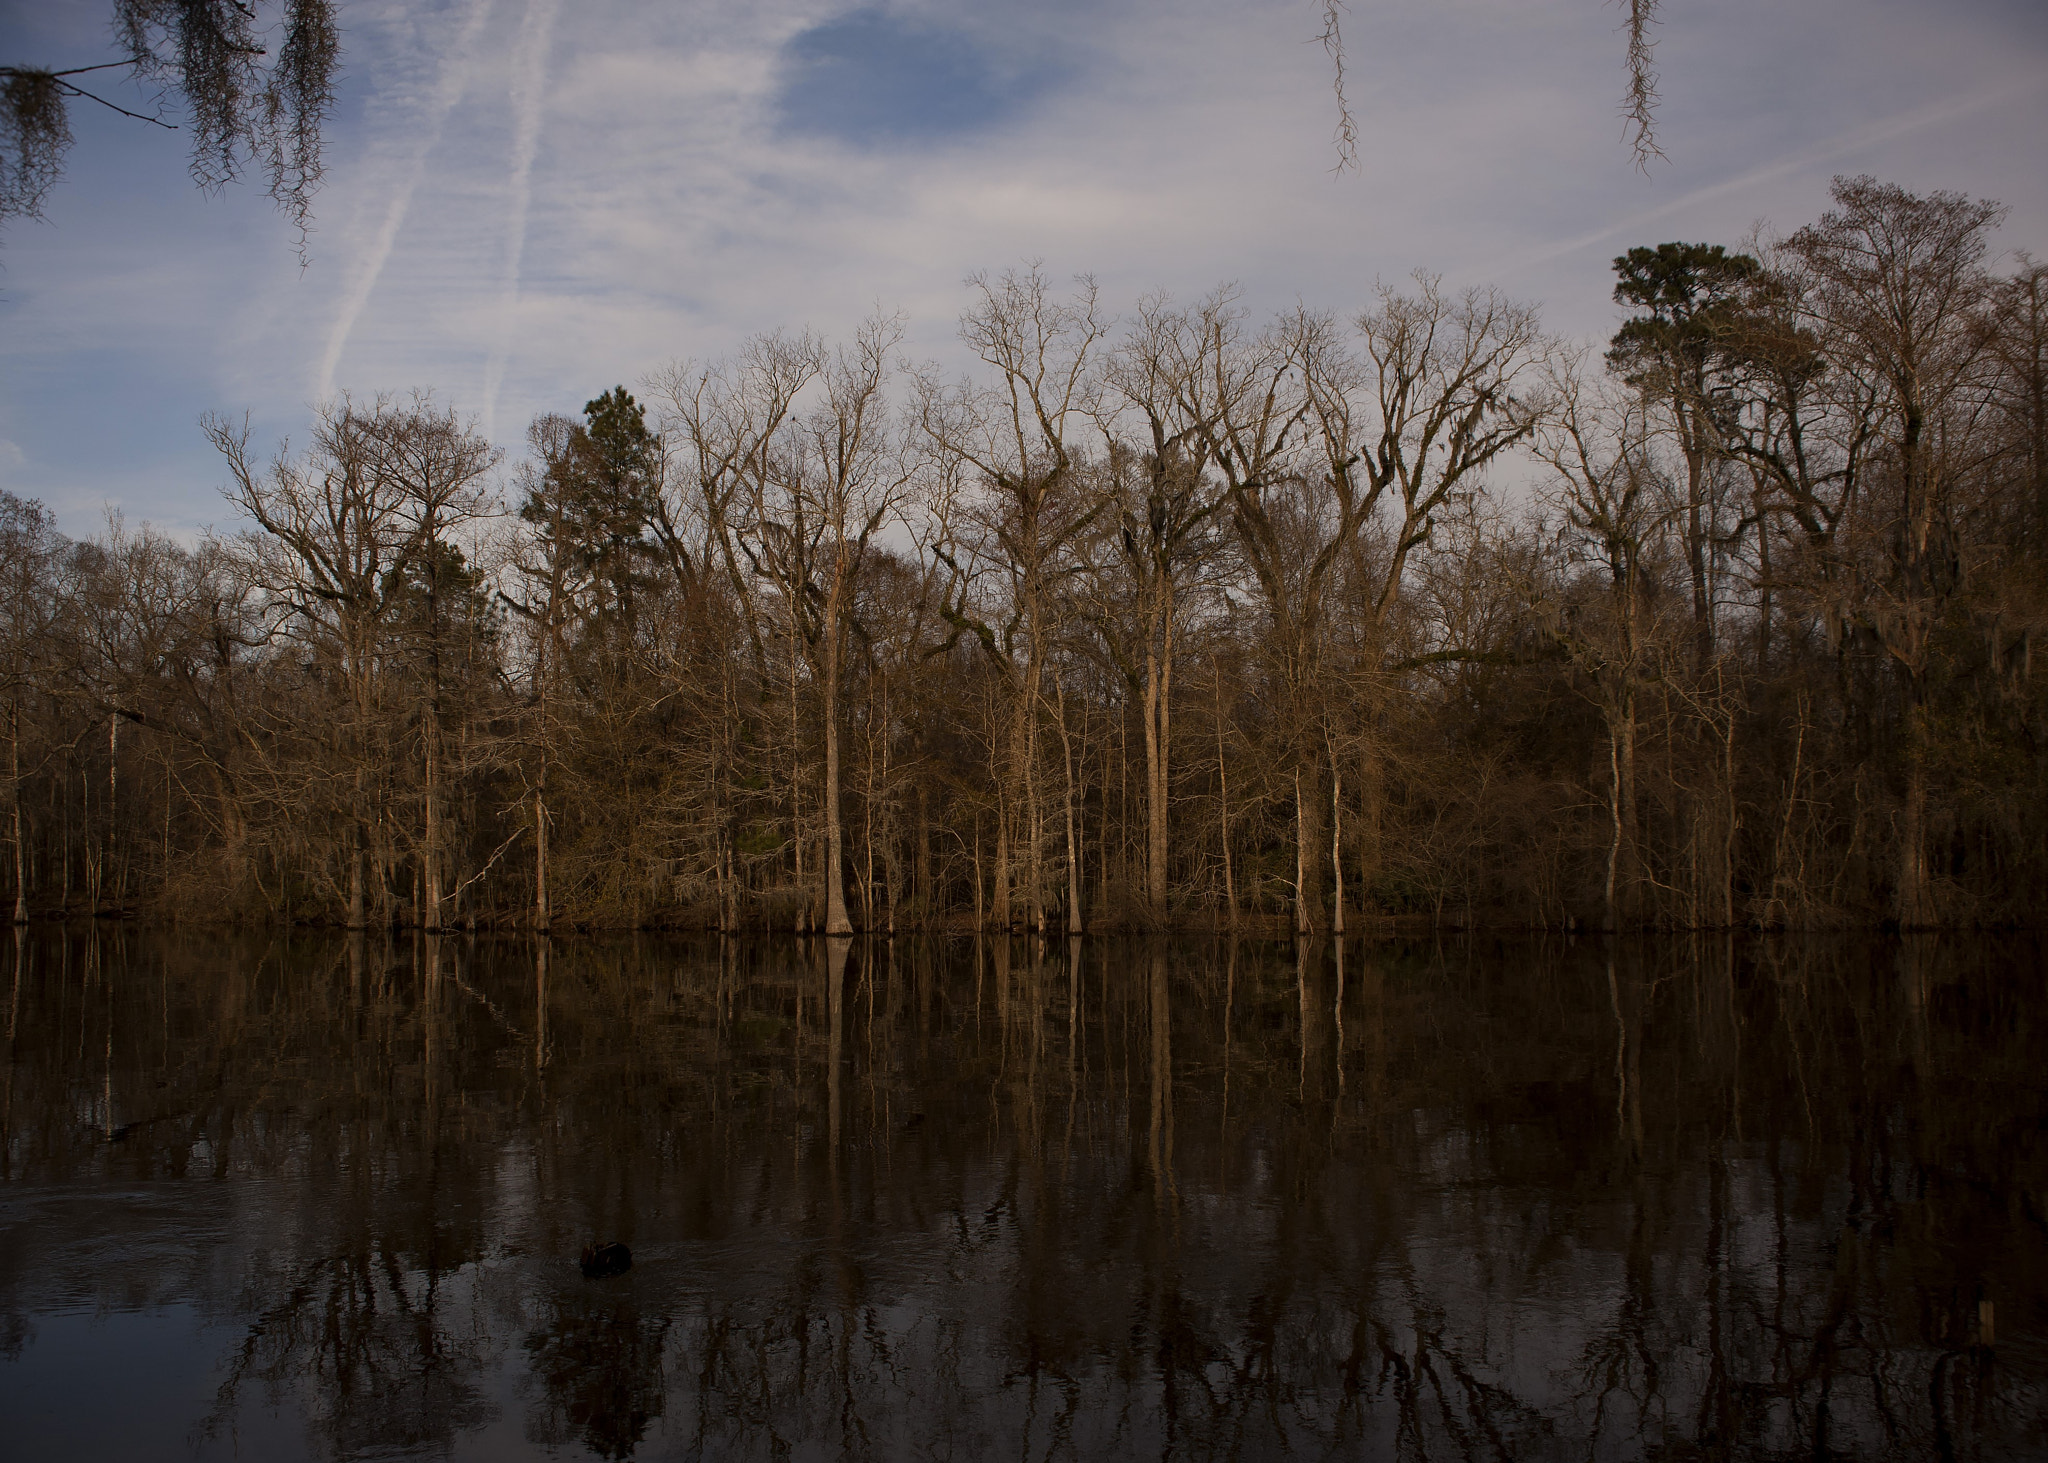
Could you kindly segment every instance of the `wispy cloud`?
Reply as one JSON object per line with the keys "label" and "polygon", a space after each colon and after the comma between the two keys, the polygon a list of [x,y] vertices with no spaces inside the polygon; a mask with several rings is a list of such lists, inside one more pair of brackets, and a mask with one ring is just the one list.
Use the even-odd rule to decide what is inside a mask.
{"label": "wispy cloud", "polygon": [[[382,275],[451,111],[463,97],[476,44],[492,11],[494,0],[470,0],[463,24],[440,70],[424,117],[414,137],[410,155],[392,182],[382,220],[352,274],[352,282],[343,296],[319,361],[316,395],[323,400],[333,395],[341,356]],[[387,96],[381,100],[388,106],[397,105],[399,99]]]}
{"label": "wispy cloud", "polygon": [[259,192],[202,200],[185,183],[176,140],[95,133],[86,117],[55,226],[9,232],[0,320],[0,433],[26,453],[12,483],[58,506],[121,497],[136,517],[203,522],[217,513],[217,469],[192,424],[202,410],[247,411],[268,440],[298,429],[315,390],[432,387],[514,450],[522,423],[682,356],[709,357],[776,325],[843,334],[877,303],[907,312],[909,354],[954,362],[963,275],[1037,256],[1055,276],[1092,270],[1117,307],[1156,287],[1185,296],[1237,279],[1251,308],[1362,306],[1375,278],[1401,279],[1419,265],[1542,300],[1552,327],[1593,337],[1614,328],[1602,244],[1647,242],[1656,229],[1733,240],[1764,215],[1792,227],[1824,208],[1828,171],[1870,171],[1914,189],[1951,187],[2012,205],[2002,240],[2048,253],[2048,187],[2033,142],[2048,126],[2048,32],[1997,1],[1735,0],[1672,9],[1663,44],[1665,166],[1637,175],[1614,123],[1621,62],[1610,11],[1594,0],[1397,0],[1347,24],[1363,167],[1341,180],[1329,174],[1330,81],[1313,0],[1058,0],[1005,8],[947,0],[703,0],[680,7],[615,0],[351,0],[344,23],[348,67],[312,269],[302,274]]}
{"label": "wispy cloud", "polygon": [[1846,131],[1766,165],[1747,170],[1724,180],[1689,190],[1661,204],[1618,217],[1592,231],[1534,250],[1500,256],[1479,271],[1486,278],[1507,279],[1618,236],[1637,234],[1651,224],[1723,198],[1739,196],[1768,183],[1805,174],[1869,149],[1944,124],[1957,121],[2048,89],[2048,75],[2038,74],[2008,85],[1991,87],[1977,86],[1950,98],[1916,107]]}
{"label": "wispy cloud", "polygon": [[481,420],[487,436],[494,433],[497,404],[516,320],[520,282],[532,189],[532,175],[544,118],[546,74],[550,43],[559,0],[528,0],[515,52],[512,73],[514,130],[505,241],[505,264],[497,333],[485,371]]}

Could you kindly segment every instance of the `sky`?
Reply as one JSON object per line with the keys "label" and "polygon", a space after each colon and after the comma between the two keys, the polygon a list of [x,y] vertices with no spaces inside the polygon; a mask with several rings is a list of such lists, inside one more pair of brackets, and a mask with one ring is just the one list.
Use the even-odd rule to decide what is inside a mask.
{"label": "sky", "polygon": [[[843,338],[874,310],[903,312],[908,356],[954,364],[967,275],[1038,262],[1059,281],[1086,271],[1121,316],[1147,291],[1191,298],[1231,281],[1260,313],[1302,302],[1350,316],[1418,268],[1537,303],[1553,332],[1600,342],[1616,327],[1609,261],[1630,245],[1785,234],[1824,211],[1832,175],[1867,173],[1917,191],[1949,189],[2008,205],[1996,247],[2048,255],[2048,6],[2025,0],[1666,0],[1656,53],[1663,159],[1639,171],[1623,139],[1624,14],[1612,0],[1352,0],[1342,15],[1360,167],[1334,172],[1334,105],[1318,0],[1133,0],[836,4],[818,0],[340,0],[344,72],[306,266],[259,186],[201,194],[186,177],[182,138],[77,102],[69,169],[40,222],[14,222],[0,240],[0,488],[47,503],[69,534],[97,532],[109,508],[182,536],[238,529],[198,421],[209,412],[246,420],[265,451],[304,437],[317,402],[429,388],[518,460],[527,423],[682,360],[709,361],[778,326]],[[0,63],[79,66],[108,58],[107,0],[0,0]],[[134,108],[145,99],[118,81],[106,94]]]}

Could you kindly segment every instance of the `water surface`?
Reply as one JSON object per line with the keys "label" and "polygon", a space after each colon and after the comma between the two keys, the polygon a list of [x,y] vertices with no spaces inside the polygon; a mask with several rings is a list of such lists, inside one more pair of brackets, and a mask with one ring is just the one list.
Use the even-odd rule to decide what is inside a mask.
{"label": "water surface", "polygon": [[[0,1452],[11,1458],[1916,1458],[2048,1457],[2048,1048],[2039,947],[1986,940],[1356,943],[934,942],[560,942],[212,937],[107,930],[32,933],[9,950],[0,1180]],[[627,1275],[586,1281],[580,1247],[616,1238],[633,1250]]]}

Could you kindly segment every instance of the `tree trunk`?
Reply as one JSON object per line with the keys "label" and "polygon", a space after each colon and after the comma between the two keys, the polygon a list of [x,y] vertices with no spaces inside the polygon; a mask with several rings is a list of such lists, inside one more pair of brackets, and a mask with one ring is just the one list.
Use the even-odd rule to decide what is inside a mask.
{"label": "tree trunk", "polygon": [[1166,921],[1168,886],[1168,812],[1167,808],[1170,663],[1148,645],[1144,697],[1147,809],[1147,878],[1146,893],[1149,918],[1156,924]]}
{"label": "tree trunk", "polygon": [[1029,884],[1027,899],[1027,919],[1030,928],[1042,935],[1045,930],[1043,848],[1043,819],[1036,750],[1038,723],[1036,705],[1041,679],[1035,666],[1029,678],[1024,703],[1025,735],[1023,769],[1027,836],[1026,867]]}
{"label": "tree trunk", "polygon": [[999,807],[997,811],[992,890],[992,923],[998,930],[1009,931],[1011,918],[1009,808]]}
{"label": "tree trunk", "polygon": [[345,619],[344,660],[353,725],[342,729],[340,740],[352,767],[349,815],[351,837],[347,929],[366,929],[366,861],[371,840],[370,805],[367,773],[370,750],[370,719],[372,695],[369,677],[369,657],[365,652],[361,627],[350,617]]}
{"label": "tree trunk", "polygon": [[1690,401],[1682,390],[1672,403],[1678,424],[1687,477],[1686,551],[1693,598],[1695,668],[1703,672],[1714,656],[1714,636],[1708,554],[1710,523],[1704,518],[1709,444],[1705,439],[1708,428],[1703,419],[1706,382],[1702,379],[1688,382]]}
{"label": "tree trunk", "polygon": [[1341,937],[1345,933],[1344,914],[1344,874],[1342,860],[1341,785],[1341,774],[1333,748],[1332,753],[1333,781],[1331,847],[1334,901],[1331,926],[1333,933]]}
{"label": "tree trunk", "polygon": [[20,790],[21,784],[19,745],[19,704],[9,703],[10,754],[10,805],[15,883],[13,922],[16,926],[26,925],[28,918],[26,900],[26,866],[23,821]]}
{"label": "tree trunk", "polygon": [[801,816],[803,802],[802,783],[802,754],[799,721],[799,680],[797,666],[798,648],[792,639],[788,676],[790,749],[790,819],[794,885],[799,895],[794,927],[799,934],[808,930],[808,898],[804,870],[804,832]]}
{"label": "tree trunk", "polygon": [[843,936],[853,932],[845,902],[843,866],[843,835],[841,813],[839,699],[840,659],[837,625],[838,590],[836,584],[824,644],[823,708],[825,751],[824,825],[824,854],[821,862],[824,885],[824,931],[829,936]]}
{"label": "tree trunk", "polygon": [[1315,764],[1311,761],[1308,767],[1308,787],[1302,785],[1302,769],[1297,769],[1295,776],[1296,823],[1297,829],[1296,931],[1300,934],[1312,933],[1319,923],[1322,861],[1320,810]]}
{"label": "tree trunk", "polygon": [[[424,724],[425,792],[421,917],[422,927],[429,931],[438,931],[443,927],[442,811],[441,724],[442,676],[438,589],[439,565],[430,555],[427,561],[426,590],[429,669]],[[430,518],[425,529],[428,545],[438,543],[436,527]]]}
{"label": "tree trunk", "polygon": [[[436,713],[430,709],[426,737],[424,835],[422,853],[422,899],[420,915],[423,929],[438,932],[442,927],[442,886],[439,847],[441,836],[438,736],[435,725]],[[438,707],[438,696],[429,705]]]}
{"label": "tree trunk", "polygon": [[[864,927],[872,929],[876,923],[876,828],[881,814],[876,775],[879,762],[885,784],[887,775],[886,758],[887,688],[885,678],[878,694],[870,694],[867,719],[867,754],[864,764],[864,796],[862,902]],[[889,848],[884,848],[885,875],[890,885],[888,898],[890,907],[886,920],[892,932],[895,882]],[[883,745],[877,748],[876,729],[878,722],[883,728]]]}
{"label": "tree trunk", "polygon": [[1215,724],[1217,741],[1219,805],[1219,833],[1228,922],[1233,931],[1238,925],[1238,911],[1234,888],[1231,848],[1227,773],[1219,671],[1216,686]]}
{"label": "tree trunk", "polygon": [[354,831],[354,845],[350,852],[349,899],[347,921],[347,929],[359,931],[365,928],[365,867],[364,832],[359,825]]}
{"label": "tree trunk", "polygon": [[117,856],[118,758],[120,718],[118,712],[109,715],[109,768],[108,773],[106,862],[108,879],[111,885],[113,902],[117,908],[123,893]]}
{"label": "tree trunk", "polygon": [[929,791],[925,781],[920,779],[917,787],[918,825],[914,901],[918,919],[921,924],[929,925],[933,911],[934,899],[931,878]]}
{"label": "tree trunk", "polygon": [[549,941],[544,938],[535,941],[535,1003],[534,1058],[536,1075],[544,1073],[550,1057],[548,967]]}
{"label": "tree trunk", "polygon": [[1080,849],[1076,824],[1074,759],[1071,738],[1064,714],[1063,692],[1057,710],[1066,774],[1065,821],[1067,864],[1067,934],[1074,935],[1082,934]]}
{"label": "tree trunk", "polygon": [[548,875],[549,850],[548,845],[548,813],[543,789],[537,787],[534,796],[535,830],[535,854],[536,862],[534,924],[537,931],[546,933],[550,926]]}
{"label": "tree trunk", "polygon": [[1925,812],[1927,793],[1925,750],[1922,741],[1920,676],[1909,673],[1905,734],[1906,780],[1900,819],[1895,914],[1901,929],[1922,928],[1934,922],[1925,845]]}
{"label": "tree trunk", "polygon": [[1636,844],[1636,731],[1633,695],[1625,693],[1609,724],[1611,837],[1606,882],[1605,928],[1611,932],[1638,919],[1639,860]]}
{"label": "tree trunk", "polygon": [[1734,747],[1736,724],[1736,711],[1732,705],[1726,709],[1727,722],[1723,732],[1722,763],[1723,822],[1718,874],[1719,923],[1723,929],[1732,929],[1735,923],[1734,900],[1736,841],[1739,830],[1739,807]]}

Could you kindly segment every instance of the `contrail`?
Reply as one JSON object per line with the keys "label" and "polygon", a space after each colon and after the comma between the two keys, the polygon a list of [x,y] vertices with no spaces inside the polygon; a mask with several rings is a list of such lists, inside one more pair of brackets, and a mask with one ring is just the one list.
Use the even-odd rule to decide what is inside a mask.
{"label": "contrail", "polygon": [[318,399],[325,400],[333,395],[339,360],[351,334],[376,285],[402,227],[429,156],[441,133],[447,117],[462,96],[467,82],[468,60],[495,0],[473,0],[456,43],[441,68],[427,119],[420,129],[415,150],[404,175],[390,197],[385,218],[362,265],[344,300],[323,352],[318,380]]}
{"label": "contrail", "polygon": [[1792,156],[1723,181],[1698,188],[1655,207],[1623,217],[1577,238],[1498,261],[1494,266],[1478,271],[1475,277],[1485,279],[1509,277],[1528,268],[1574,253],[1619,233],[1630,232],[1694,204],[1794,174],[1861,148],[2003,104],[2040,88],[2043,80],[2037,77],[2006,87],[1935,102],[1836,136]]}
{"label": "contrail", "polygon": [[495,412],[510,350],[514,317],[519,297],[524,244],[531,196],[531,177],[543,122],[548,48],[559,0],[529,0],[514,59],[512,98],[516,111],[513,144],[503,292],[498,314],[497,336],[487,361],[483,390],[482,427],[487,438],[494,436]]}

